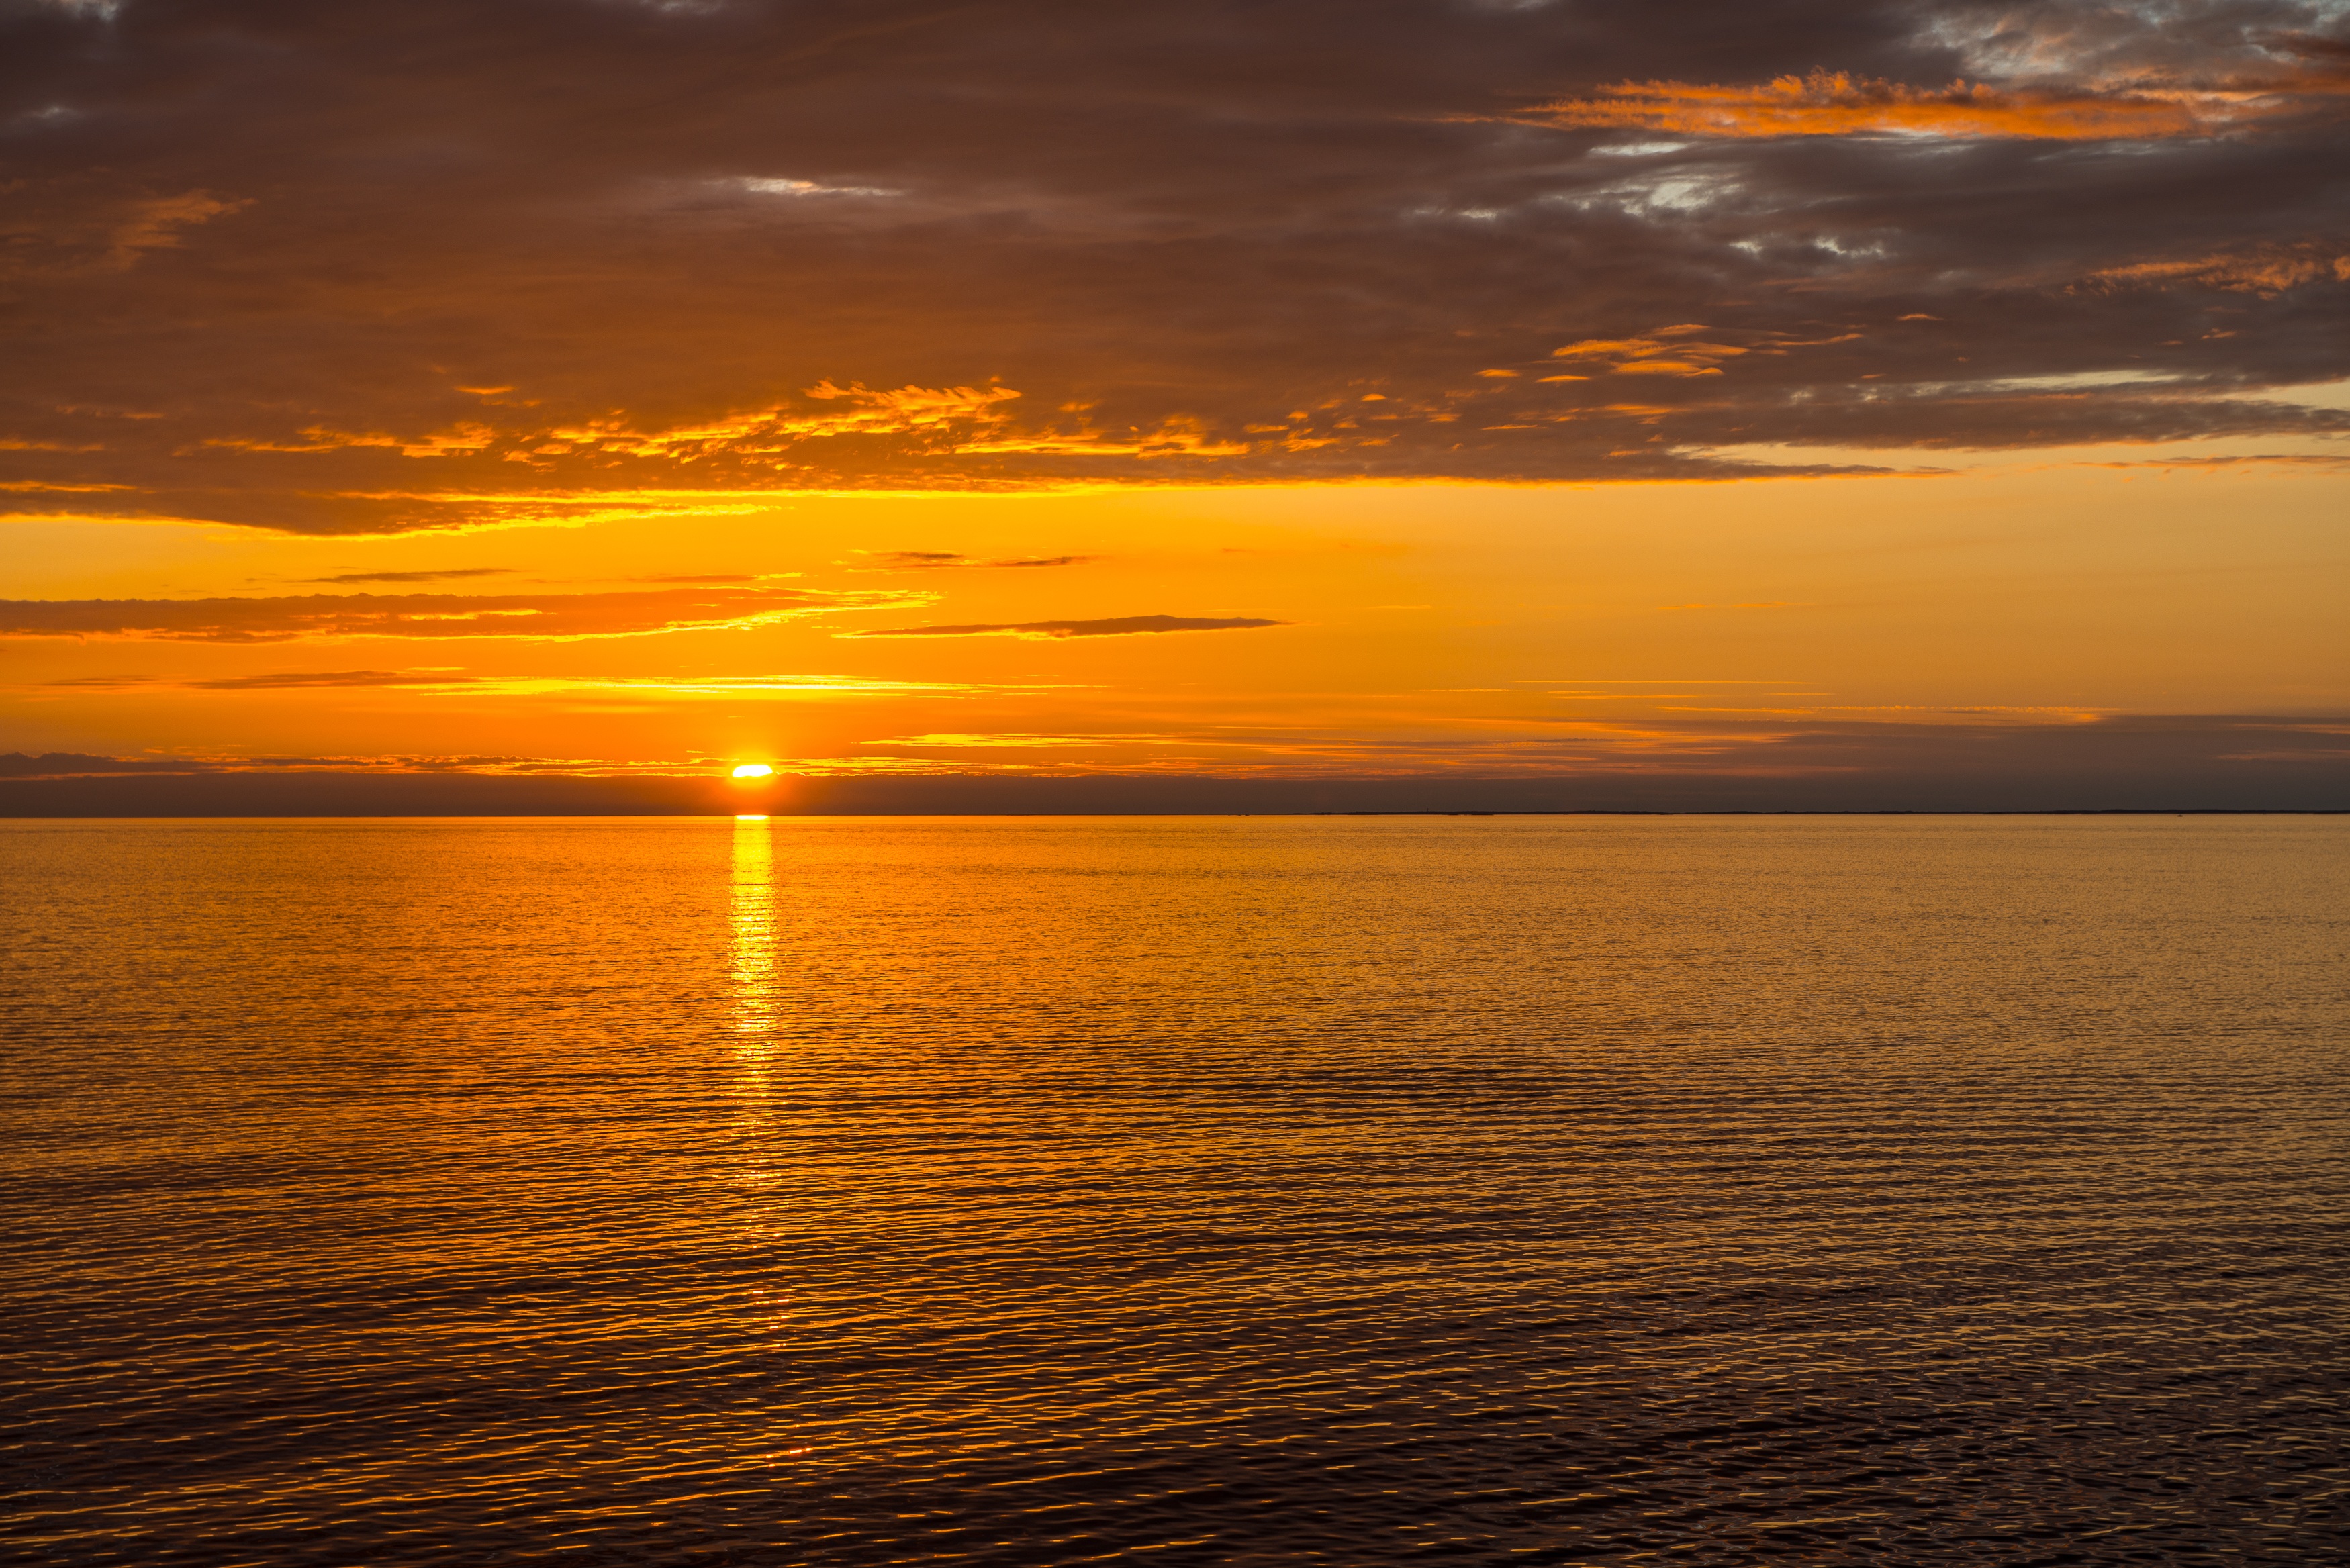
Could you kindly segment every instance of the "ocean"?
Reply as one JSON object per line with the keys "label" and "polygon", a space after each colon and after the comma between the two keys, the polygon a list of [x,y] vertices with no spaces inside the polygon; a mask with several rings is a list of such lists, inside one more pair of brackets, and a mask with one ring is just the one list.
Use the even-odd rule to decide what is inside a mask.
{"label": "ocean", "polygon": [[45,1564],[2222,1563],[2349,1561],[2350,817],[760,818],[0,823],[0,1057],[10,1284],[0,1562]]}

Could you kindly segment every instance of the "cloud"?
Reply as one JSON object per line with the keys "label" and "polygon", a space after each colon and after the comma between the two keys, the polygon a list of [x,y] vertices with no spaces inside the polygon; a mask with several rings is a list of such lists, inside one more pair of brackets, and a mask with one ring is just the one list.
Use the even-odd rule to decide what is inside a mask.
{"label": "cloud", "polygon": [[900,746],[931,749],[1058,749],[1092,746],[1107,742],[1114,743],[1122,737],[1071,736],[1008,732],[984,734],[944,732],[868,740],[858,743],[877,747]]}
{"label": "cloud", "polygon": [[[692,459],[724,451],[766,456],[805,441],[857,436],[909,436],[951,441],[962,431],[1003,423],[1009,416],[1003,405],[1023,394],[1003,386],[930,388],[912,384],[879,391],[856,383],[845,388],[826,379],[802,392],[806,402],[777,401],[770,406],[645,431],[621,414],[534,429],[506,436],[508,445],[530,444],[530,455],[566,456],[582,449],[604,455]],[[488,437],[482,445],[496,444],[498,437],[484,427],[472,426]],[[372,440],[345,444],[398,444]],[[403,449],[410,455],[428,455],[423,450]]]}
{"label": "cloud", "polygon": [[365,670],[335,671],[290,671],[213,679],[180,680],[132,676],[91,676],[49,681],[50,687],[85,691],[131,690],[161,686],[182,690],[232,691],[358,688],[441,688],[468,685],[475,678],[447,671],[389,671]]}
{"label": "cloud", "polygon": [[88,779],[124,774],[193,777],[333,774],[401,776],[469,774],[491,777],[570,775],[591,777],[710,777],[712,764],[696,761],[642,763],[609,760],[470,755],[381,755],[336,756],[178,755],[130,758],[69,753],[0,754],[0,781]]}
{"label": "cloud", "polygon": [[368,583],[409,584],[481,577],[498,575],[514,575],[511,568],[473,567],[429,570],[356,572],[303,580],[307,582],[328,585],[348,585]]}
{"label": "cloud", "polygon": [[2290,290],[2313,283],[2350,283],[2350,249],[2306,242],[2294,245],[2276,245],[2239,252],[2212,253],[2196,258],[2141,262],[2102,269],[2089,275],[2089,284],[2114,287],[2139,286],[2160,287],[2191,285],[2274,298]]}
{"label": "cloud", "polygon": [[1698,340],[1685,335],[1707,330],[1703,327],[1692,325],[1659,328],[1652,337],[1620,339],[1588,339],[1553,349],[1553,358],[1575,361],[1587,361],[1617,374],[1655,374],[1679,377],[1694,377],[1721,374],[1721,363],[1752,352],[1749,348]]}
{"label": "cloud", "polygon": [[[788,763],[793,807],[806,811],[1108,810],[1860,810],[2337,809],[2350,778],[2350,719],[2244,713],[2113,715],[1919,711],[1867,717],[1667,715],[1632,723],[1563,722],[1541,731],[1407,740],[1284,733],[1243,740],[1226,735],[935,733],[875,743],[947,755],[813,757]],[[463,755],[294,756],[184,755],[135,757],[0,754],[0,813],[46,815],[321,812],[598,812],[646,809],[645,797],[608,793],[546,794],[515,786],[531,779],[712,781],[721,764],[707,756],[641,762],[591,758]],[[378,780],[395,787],[286,793],[271,781]],[[714,797],[684,790],[650,809],[705,813]]]}
{"label": "cloud", "polygon": [[1066,566],[1099,561],[1101,556],[1078,555],[1046,556],[980,559],[951,552],[901,550],[867,553],[881,570],[920,570],[955,568],[1022,568]]}
{"label": "cloud", "polygon": [[1534,109],[1527,118],[1563,127],[1628,128],[1692,136],[1740,138],[1872,134],[1930,137],[2076,140],[2137,140],[2209,135],[2284,110],[2287,104],[2222,92],[2152,94],[2002,90],[1960,80],[1937,89],[1816,69],[1753,86],[1728,87],[1659,80],[1609,86],[1593,99],[1559,100]]}
{"label": "cloud", "polygon": [[929,626],[877,629],[837,634],[855,638],[896,638],[1007,636],[1048,639],[1173,632],[1255,628],[1287,625],[1292,623],[1255,618],[1206,618],[1149,615],[1093,619]]}
{"label": "cloud", "polygon": [[0,222],[0,277],[30,286],[41,280],[99,277],[130,271],[149,253],[181,248],[187,241],[186,232],[251,205],[249,199],[227,199],[202,188],[161,195],[134,184],[93,187],[85,181],[68,178],[11,180],[4,188],[11,199],[12,216]]}
{"label": "cloud", "polygon": [[[0,371],[0,477],[16,516],[196,519],[321,537],[752,513],[795,494],[1356,481],[1699,479],[1819,472],[1751,455],[1857,419],[1886,446],[1964,440],[2003,451],[2243,431],[2236,393],[2334,375],[2339,351],[2309,324],[2343,307],[2350,19],[2327,0],[2124,7],[2095,0],[1648,6],[1199,4],[1182,6],[892,5],[886,26],[850,0],[659,15],[619,5],[502,7],[415,0],[395,7],[141,7],[110,28],[93,9],[0,8],[0,51],[18,101],[73,111],[13,122],[0,249],[17,331]],[[1950,389],[2128,366],[2170,378],[2178,394],[2087,388],[2058,421]],[[624,124],[627,139],[581,138],[580,124]],[[2262,432],[2311,433],[2283,411]]]}
{"label": "cloud", "polygon": [[20,753],[0,753],[0,779],[41,779],[142,773],[184,773],[213,770],[213,763],[167,759],[123,759],[109,756],[57,753],[31,755]]}
{"label": "cloud", "polygon": [[942,697],[1050,691],[1055,688],[1041,683],[895,680],[837,675],[780,674],[681,676],[475,676],[453,670],[418,669],[406,670],[277,671],[238,677],[186,680],[164,677],[120,675],[78,677],[46,683],[46,688],[87,692],[165,690],[226,692],[357,690],[463,691],[471,695],[522,698],[583,692],[621,693],[643,698],[730,699],[754,695],[811,698],[876,696]]}
{"label": "cloud", "polygon": [[857,609],[904,607],[926,601],[923,593],[834,592],[764,587],[678,588],[653,591],[489,596],[353,594],[163,600],[0,600],[0,638],[110,639],[233,644],[337,640],[354,638],[448,639],[484,638],[567,640],[751,627],[799,617]]}
{"label": "cloud", "polygon": [[760,194],[802,198],[814,197],[889,197],[904,194],[899,191],[872,186],[834,185],[785,177],[741,177],[730,182],[746,192]]}
{"label": "cloud", "polygon": [[201,224],[250,204],[244,201],[224,201],[204,191],[192,191],[182,194],[140,201],[113,233],[109,259],[119,266],[129,267],[140,252],[181,245],[182,229]]}
{"label": "cloud", "polygon": [[353,448],[384,448],[413,459],[477,454],[498,442],[498,431],[477,421],[462,421],[449,430],[403,436],[381,432],[357,433],[314,425],[301,429],[297,440],[241,437],[207,437],[201,445],[245,452],[314,453]]}
{"label": "cloud", "polygon": [[184,683],[187,689],[207,691],[243,691],[371,688],[441,688],[468,684],[469,678],[446,672],[415,673],[371,670],[286,672],[192,680]]}

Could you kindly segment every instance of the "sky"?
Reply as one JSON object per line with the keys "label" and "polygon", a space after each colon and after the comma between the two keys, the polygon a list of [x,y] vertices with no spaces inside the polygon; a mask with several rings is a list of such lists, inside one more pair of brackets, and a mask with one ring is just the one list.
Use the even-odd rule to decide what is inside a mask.
{"label": "sky", "polygon": [[599,0],[382,5],[0,0],[0,812],[253,809],[1829,809],[2350,805],[2350,3],[1608,5],[1535,0],[1150,5]]}

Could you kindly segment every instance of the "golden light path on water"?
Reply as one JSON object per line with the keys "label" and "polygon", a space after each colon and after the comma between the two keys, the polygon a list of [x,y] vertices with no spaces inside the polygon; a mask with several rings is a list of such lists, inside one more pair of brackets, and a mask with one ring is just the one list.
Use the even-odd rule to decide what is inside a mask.
{"label": "golden light path on water", "polygon": [[[733,1023],[739,1069],[735,1143],[743,1155],[742,1179],[749,1205],[743,1222],[761,1242],[772,1245],[780,1177],[772,1161],[776,1128],[770,1056],[775,1047],[777,972],[777,942],[773,836],[767,816],[745,814],[734,818],[731,845],[731,898],[729,916]],[[774,1308],[774,1327],[783,1328],[785,1299],[761,1290],[762,1305]],[[779,1448],[782,1454],[800,1454],[804,1449]]]}
{"label": "golden light path on water", "polygon": [[742,815],[734,819],[732,841],[732,896],[730,930],[736,1028],[746,1060],[761,1072],[773,1036],[775,969],[774,849],[770,818],[758,815]]}

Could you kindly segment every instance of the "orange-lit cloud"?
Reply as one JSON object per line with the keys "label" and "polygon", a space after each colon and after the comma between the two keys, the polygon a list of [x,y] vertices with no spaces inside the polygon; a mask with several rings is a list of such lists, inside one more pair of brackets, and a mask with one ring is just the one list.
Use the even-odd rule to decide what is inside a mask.
{"label": "orange-lit cloud", "polygon": [[949,452],[975,442],[955,432],[1001,424],[1009,415],[1003,405],[1022,394],[1009,388],[902,388],[877,391],[860,385],[840,388],[827,380],[806,389],[804,397],[817,407],[785,402],[707,421],[644,431],[622,412],[601,416],[575,424],[516,422],[503,430],[472,420],[413,436],[349,432],[321,426],[305,427],[296,438],[209,437],[203,445],[254,452],[313,453],[356,448],[387,448],[411,459],[469,455],[495,449],[510,460],[566,457],[577,453],[691,461],[722,452],[748,457],[773,457],[805,441],[877,435],[936,437]]}
{"label": "orange-lit cloud", "polygon": [[100,276],[130,271],[147,253],[180,248],[188,231],[251,206],[250,198],[228,198],[202,188],[164,195],[139,190],[117,190],[93,194],[67,181],[37,181],[17,178],[0,187],[11,200],[11,218],[0,223],[0,278],[32,282],[46,277]]}
{"label": "orange-lit cloud", "polygon": [[2093,283],[2108,286],[2165,286],[2192,285],[2272,298],[2299,286],[2318,282],[2350,283],[2350,249],[2309,242],[2295,245],[2258,247],[2241,251],[2213,253],[2192,258],[2141,262],[2102,269],[2090,275]]}
{"label": "orange-lit cloud", "polygon": [[1553,349],[1553,357],[1572,361],[1589,361],[1618,374],[1650,374],[1683,378],[1721,375],[1720,363],[1750,353],[1747,348],[1700,340],[1690,335],[1707,330],[1701,325],[1689,324],[1658,329],[1653,336],[1617,339],[1586,339]]}
{"label": "orange-lit cloud", "polygon": [[1980,82],[1957,81],[1935,89],[1818,69],[1749,86],[1702,85],[1669,79],[1620,83],[1590,99],[1557,100],[1533,110],[1528,118],[1564,127],[1626,128],[1700,137],[1750,138],[1869,134],[1969,139],[2141,140],[2211,135],[2293,109],[2292,98],[2257,91],[2117,91],[2001,89]]}
{"label": "orange-lit cloud", "polygon": [[202,190],[140,202],[113,233],[109,258],[117,266],[129,267],[141,252],[179,246],[182,230],[234,212],[249,203],[243,200],[224,200]]}

